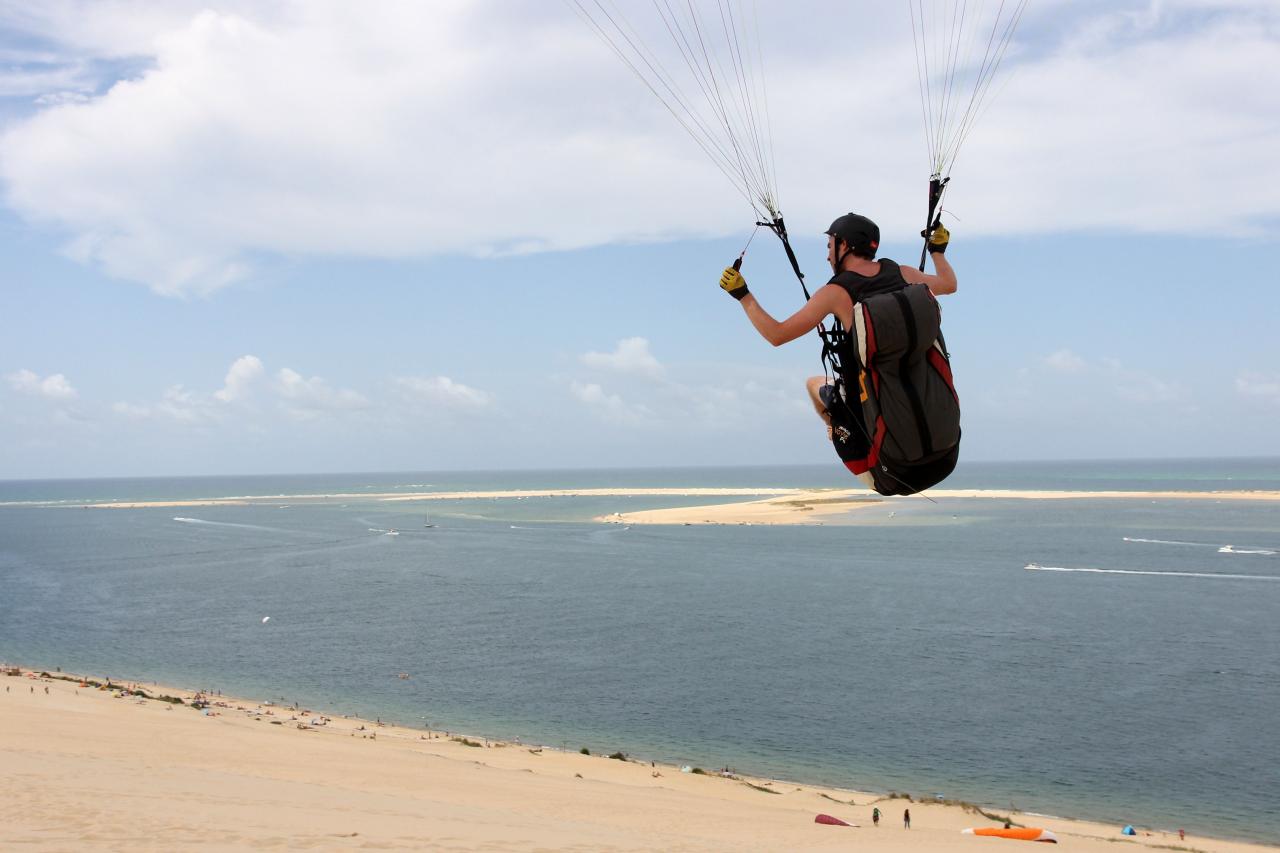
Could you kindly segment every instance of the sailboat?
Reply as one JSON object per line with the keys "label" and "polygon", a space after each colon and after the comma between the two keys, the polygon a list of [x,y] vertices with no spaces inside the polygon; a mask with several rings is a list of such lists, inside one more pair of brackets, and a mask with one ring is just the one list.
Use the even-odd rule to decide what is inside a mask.
{"label": "sailboat", "polygon": [[429,522],[429,516],[424,513],[424,523],[423,528],[434,528],[436,525]]}

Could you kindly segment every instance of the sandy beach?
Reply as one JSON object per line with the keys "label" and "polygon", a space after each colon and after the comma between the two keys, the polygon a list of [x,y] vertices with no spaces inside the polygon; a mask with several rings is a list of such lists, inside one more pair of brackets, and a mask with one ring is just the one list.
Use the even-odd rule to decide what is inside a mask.
{"label": "sandy beach", "polygon": [[[203,711],[191,707],[192,691],[145,685],[148,699],[25,671],[0,679],[0,796],[7,805],[0,848],[31,850],[309,849],[691,851],[894,849],[947,851],[1002,850],[1007,841],[962,835],[963,828],[1000,825],[996,821],[960,804],[924,802],[763,779],[683,772],[678,767],[559,751],[547,747],[420,731],[218,696]],[[1117,826],[1014,813],[1015,824],[1048,828],[1075,851],[1114,851],[1117,840],[1147,848],[1244,853],[1275,847],[1189,836],[1181,842],[1174,827],[1123,839]],[[830,814],[856,827],[815,824],[817,814]],[[884,814],[880,827],[870,825],[873,806]],[[911,810],[911,829],[902,828],[903,808]],[[180,698],[183,705],[160,700],[162,695]]]}
{"label": "sandy beach", "polygon": [[[597,521],[630,524],[696,525],[701,524],[781,524],[785,525],[822,524],[856,510],[895,502],[924,500],[919,496],[886,498],[863,489],[828,490],[795,490],[783,495],[760,500],[619,513],[597,517]],[[964,490],[936,489],[926,493],[936,501],[1007,500],[1105,500],[1280,501],[1280,491],[1228,491],[1206,492],[1174,491],[1094,491]]]}

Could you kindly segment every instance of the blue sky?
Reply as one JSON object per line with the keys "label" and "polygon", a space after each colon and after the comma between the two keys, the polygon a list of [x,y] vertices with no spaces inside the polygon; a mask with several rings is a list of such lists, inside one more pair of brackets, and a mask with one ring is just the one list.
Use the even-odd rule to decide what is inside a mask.
{"label": "blue sky", "polygon": [[[818,463],[833,459],[801,386],[819,368],[815,337],[774,350],[762,341],[715,281],[752,232],[753,212],[672,120],[563,5],[387,4],[371,19],[340,3],[0,4],[0,478],[463,468]],[[1279,299],[1274,268],[1280,172],[1280,12],[1272,3],[1032,3],[1004,86],[962,151],[948,202],[960,291],[942,304],[965,414],[965,458],[978,460],[1276,455],[1280,405]],[[821,26],[848,4],[799,4],[764,28],[780,198],[810,281],[825,280],[824,227],[837,214],[856,208],[882,223],[885,256],[913,259],[926,167],[908,21],[875,3],[857,10],[864,30],[836,43]],[[743,268],[755,293],[776,316],[798,308],[801,295],[772,236],[757,235]]]}

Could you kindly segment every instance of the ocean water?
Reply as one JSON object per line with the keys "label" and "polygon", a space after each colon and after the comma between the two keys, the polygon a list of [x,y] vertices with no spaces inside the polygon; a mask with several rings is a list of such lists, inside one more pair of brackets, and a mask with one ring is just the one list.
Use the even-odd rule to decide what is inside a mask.
{"label": "ocean water", "polygon": [[[231,506],[85,510],[67,503],[230,496],[540,488],[703,486],[850,486],[836,468],[434,473],[0,483],[0,660],[223,690],[400,722],[578,748],[859,788],[959,798],[994,805],[1280,843],[1280,713],[1280,503],[1155,500],[1006,501],[894,499],[820,527],[630,527],[592,523],[599,513],[704,502],[687,498],[542,498],[397,504],[357,498]],[[1280,489],[1280,459],[1158,462],[968,465],[946,484],[963,487],[1152,490]]]}

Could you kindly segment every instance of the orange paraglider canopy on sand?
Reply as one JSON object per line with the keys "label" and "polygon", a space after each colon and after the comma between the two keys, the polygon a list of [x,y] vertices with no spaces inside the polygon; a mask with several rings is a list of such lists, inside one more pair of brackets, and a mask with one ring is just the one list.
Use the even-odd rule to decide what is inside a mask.
{"label": "orange paraglider canopy on sand", "polygon": [[1053,843],[1057,843],[1057,837],[1047,829],[1022,827],[1014,828],[986,827],[988,828],[972,828],[961,830],[965,834],[970,834],[978,836],[998,837],[1017,840],[1034,841]]}

